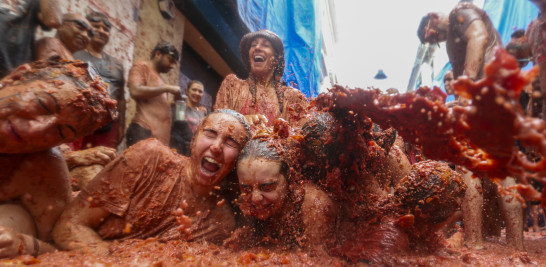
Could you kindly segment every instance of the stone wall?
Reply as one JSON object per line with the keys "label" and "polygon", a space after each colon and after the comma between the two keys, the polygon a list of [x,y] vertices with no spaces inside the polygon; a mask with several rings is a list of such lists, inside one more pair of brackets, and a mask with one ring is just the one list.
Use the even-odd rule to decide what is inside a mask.
{"label": "stone wall", "polygon": [[[177,47],[181,53],[183,41],[185,18],[176,8],[174,11],[174,19],[165,19],[160,13],[157,0],[119,0],[115,1],[109,0],[59,0],[63,12],[79,13],[84,15],[92,11],[98,11],[106,14],[109,18],[113,26],[111,30],[109,43],[105,48],[106,52],[122,61],[125,69],[126,79],[130,68],[135,60],[144,60],[148,59],[151,51],[157,42],[162,41],[166,41],[171,43]],[[129,124],[135,112],[135,105],[129,95],[127,87],[124,94],[128,100],[128,106],[126,114],[126,122]],[[164,76],[163,77],[168,84],[178,84],[179,66]],[[38,31],[37,38],[45,36],[55,36],[55,30],[48,32]],[[123,143],[120,148],[124,149]]]}
{"label": "stone wall", "polygon": [[[172,44],[181,52],[183,42],[185,18],[176,8],[173,19],[165,19],[160,13],[157,0],[142,0],[138,15],[138,24],[134,46],[134,61],[150,59],[151,52],[158,42],[165,41]],[[167,74],[162,74],[164,80],[168,84],[178,85],[178,79],[180,66],[178,65]],[[127,123],[129,123],[135,112],[135,103],[131,100],[128,107]]]}

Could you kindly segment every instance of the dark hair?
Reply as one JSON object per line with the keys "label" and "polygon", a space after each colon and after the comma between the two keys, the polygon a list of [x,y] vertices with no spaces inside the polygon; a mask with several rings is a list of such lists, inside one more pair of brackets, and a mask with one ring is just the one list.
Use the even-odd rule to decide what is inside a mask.
{"label": "dark hair", "polygon": [[288,164],[283,159],[277,150],[277,146],[273,145],[266,139],[253,139],[247,143],[239,155],[238,162],[242,161],[244,159],[263,159],[271,161],[279,162],[281,165],[281,172],[288,180]]}
{"label": "dark hair", "polygon": [[187,89],[188,89],[194,84],[201,84],[199,85],[204,86],[202,82],[198,80],[191,80],[187,85]]}
{"label": "dark hair", "polygon": [[425,39],[426,33],[424,28],[427,26],[431,18],[431,17],[430,13],[422,17],[421,21],[417,30],[417,35],[422,44],[426,42]]}
{"label": "dark hair", "polygon": [[94,11],[86,15],[86,19],[90,22],[102,22],[109,28],[113,27],[112,26],[108,18],[105,14],[102,13],[97,11]]}
{"label": "dark hair", "polygon": [[180,55],[177,49],[171,44],[167,42],[159,42],[161,43],[157,43],[151,53],[151,57],[149,58],[153,59],[155,55],[155,54],[158,50],[162,55],[169,55],[173,57],[176,61],[179,61]]}
{"label": "dark hair", "polygon": [[[275,66],[272,80],[273,86],[277,95],[279,106],[279,110],[282,114],[284,107],[283,108],[284,92],[281,87],[283,86],[281,80],[284,73],[285,65],[284,46],[281,38],[273,32],[268,30],[261,30],[245,34],[242,38],[239,47],[241,58],[248,71],[251,71],[249,52],[253,41],[258,38],[263,38],[270,42],[275,52],[275,57],[277,60],[277,65]],[[250,81],[249,90],[252,96],[252,105],[256,105],[256,94],[257,88],[256,83],[256,79],[251,72],[248,77]]]}
{"label": "dark hair", "polygon": [[519,38],[524,37],[525,33],[525,29],[519,29],[515,31],[511,34],[511,38]]}

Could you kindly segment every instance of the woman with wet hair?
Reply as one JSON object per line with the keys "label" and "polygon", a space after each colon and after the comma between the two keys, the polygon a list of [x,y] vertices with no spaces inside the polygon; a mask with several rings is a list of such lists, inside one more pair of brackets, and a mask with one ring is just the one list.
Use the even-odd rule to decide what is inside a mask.
{"label": "woman with wet hair", "polygon": [[251,140],[242,151],[237,164],[237,172],[240,189],[239,206],[244,216],[245,227],[239,228],[228,242],[232,244],[244,246],[253,246],[261,244],[267,244],[316,248],[326,244],[332,235],[335,227],[337,209],[334,203],[326,193],[309,181],[302,181],[296,178],[293,169],[288,166],[288,157],[292,153],[284,143],[286,139],[275,139],[269,137]]}
{"label": "woman with wet hair", "polygon": [[[284,71],[284,47],[281,39],[273,32],[266,30],[261,30],[244,35],[240,43],[240,53],[244,64],[249,71],[249,75],[246,80],[242,80],[232,74],[227,76],[222,83],[218,92],[214,109],[232,109],[239,112],[245,116],[251,125],[262,123],[269,126],[273,125],[274,119],[281,117],[288,121],[299,121],[301,116],[308,107],[308,99],[298,90],[284,85],[281,81]],[[288,112],[294,108],[296,112]]]}
{"label": "woman with wet hair", "polygon": [[192,152],[190,158],[178,154],[156,139],[150,138],[139,142],[127,149],[94,178],[66,208],[54,229],[53,238],[59,248],[69,250],[78,249],[91,251],[98,254],[109,254],[109,240],[144,239],[155,237],[160,241],[181,239],[189,241],[205,240],[209,242],[222,242],[235,228],[235,220],[233,212],[221,193],[222,183],[233,170],[239,153],[250,137],[250,127],[242,115],[231,110],[219,110],[206,117],[198,129],[191,145]]}

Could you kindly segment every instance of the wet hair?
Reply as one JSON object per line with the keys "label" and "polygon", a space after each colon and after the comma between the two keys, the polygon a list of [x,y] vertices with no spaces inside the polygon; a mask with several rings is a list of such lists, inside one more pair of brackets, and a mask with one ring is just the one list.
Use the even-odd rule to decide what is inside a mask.
{"label": "wet hair", "polygon": [[428,25],[431,18],[431,14],[430,13],[424,16],[423,16],[417,30],[417,35],[421,43],[426,43],[425,38],[426,33],[425,31],[425,27]]}
{"label": "wet hair", "polygon": [[[204,124],[205,126],[206,122],[212,114],[226,114],[231,116],[235,118],[245,129],[247,133],[247,138],[245,142],[249,140],[250,139],[252,135],[251,128],[249,124],[243,115],[233,110],[229,109],[219,109],[221,110],[216,110],[211,113],[204,118],[200,125],[200,129]],[[196,134],[195,133],[194,138],[198,135]]]}
{"label": "wet hair", "polygon": [[[253,41],[258,38],[262,38],[270,42],[273,48],[277,62],[277,64],[274,68],[272,83],[278,98],[279,108],[281,114],[283,111],[284,92],[281,87],[283,86],[281,80],[284,73],[285,65],[285,57],[284,46],[281,38],[273,32],[268,30],[261,30],[245,34],[241,40],[239,47],[240,53],[243,63],[249,72],[251,70],[249,52]],[[251,71],[249,77],[250,83],[249,87],[252,97],[252,106],[256,105],[256,96],[257,92],[256,79]]]}
{"label": "wet hair", "polygon": [[525,36],[525,29],[519,29],[515,31],[511,34],[511,38],[520,38]]}
{"label": "wet hair", "polygon": [[239,162],[245,159],[251,159],[253,160],[258,159],[262,159],[270,161],[279,162],[281,165],[281,172],[288,180],[288,165],[283,159],[277,150],[277,146],[274,145],[266,139],[253,139],[247,143],[241,152],[239,156],[238,161]]}
{"label": "wet hair", "polygon": [[105,14],[102,13],[97,11],[94,11],[86,15],[86,19],[90,22],[101,22],[105,24],[109,29],[110,27],[111,29],[112,25],[108,18]]}
{"label": "wet hair", "polygon": [[151,57],[149,58],[153,59],[155,55],[155,54],[158,50],[162,55],[169,55],[173,57],[176,61],[179,61],[180,57],[180,55],[177,49],[171,44],[167,42],[161,42],[156,44],[151,53]]}
{"label": "wet hair", "polygon": [[191,80],[187,85],[187,89],[189,90],[193,84],[201,84],[199,85],[204,86],[202,82],[198,80]]}

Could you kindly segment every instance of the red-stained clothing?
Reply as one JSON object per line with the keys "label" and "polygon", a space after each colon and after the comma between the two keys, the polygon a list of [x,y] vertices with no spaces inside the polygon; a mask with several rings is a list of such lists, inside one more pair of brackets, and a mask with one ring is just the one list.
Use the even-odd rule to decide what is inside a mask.
{"label": "red-stained clothing", "polygon": [[528,27],[527,34],[528,39],[532,55],[533,62],[537,65],[546,61],[546,29],[542,24],[544,23],[545,17],[543,14],[539,14],[539,16],[530,23]]}
{"label": "red-stained clothing", "polygon": [[[136,103],[136,113],[131,122],[138,124],[143,128],[152,131],[152,136],[160,140],[163,144],[168,145],[170,140],[172,118],[171,107],[174,97],[168,93],[162,93],[154,97],[146,98],[134,99]],[[165,83],[158,73],[152,69],[148,62],[144,61],[139,61],[134,64],[129,73],[128,84],[132,84],[155,87],[164,85]]]}
{"label": "red-stained clothing", "polygon": [[52,37],[44,37],[36,42],[36,60],[46,60],[52,56],[59,56],[64,59],[69,60],[75,60],[72,54],[58,38]]}
{"label": "red-stained clothing", "polygon": [[[229,205],[218,206],[214,204],[208,206],[194,196],[186,174],[189,159],[174,152],[168,147],[161,144],[158,140],[150,138],[137,143],[126,150],[94,178],[81,192],[82,199],[91,199],[92,205],[96,205],[111,213],[97,229],[97,233],[104,239],[144,239],[157,236],[160,241],[179,239],[174,211],[181,207],[183,201],[188,202],[188,207],[184,209],[184,214],[190,218],[192,222],[191,230],[192,240],[198,240],[219,241],[225,239],[235,227],[235,222]],[[214,227],[220,224],[225,227]]]}
{"label": "red-stained clothing", "polygon": [[252,106],[252,95],[249,89],[249,82],[246,80],[241,80],[232,74],[227,76],[222,83],[218,92],[214,109],[232,109],[244,115],[257,114],[264,114],[268,120],[268,126],[271,126],[276,118],[282,118],[290,122],[289,113],[289,107],[295,104],[300,104],[305,110],[309,104],[307,98],[298,90],[291,87],[284,86],[280,88],[284,92],[283,107],[283,112],[281,113],[275,91],[270,96],[263,90],[257,90],[256,95],[256,105]]}

